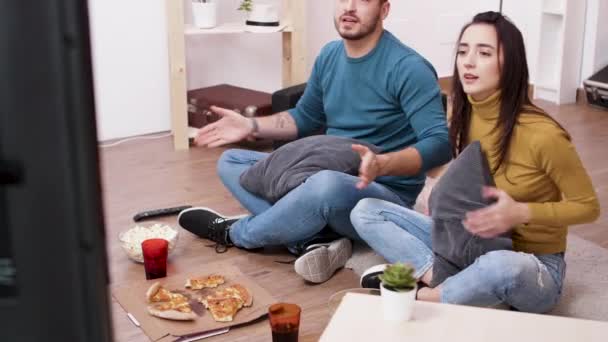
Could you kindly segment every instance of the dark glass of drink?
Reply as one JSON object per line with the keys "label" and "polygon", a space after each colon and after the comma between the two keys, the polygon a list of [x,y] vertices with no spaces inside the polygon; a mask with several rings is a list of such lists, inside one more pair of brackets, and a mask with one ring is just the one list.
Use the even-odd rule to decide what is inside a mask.
{"label": "dark glass of drink", "polygon": [[297,342],[298,340],[301,308],[297,304],[281,303],[270,305],[269,310],[269,317],[272,333],[272,342]]}
{"label": "dark glass of drink", "polygon": [[153,279],[166,277],[167,260],[168,252],[168,241],[164,239],[149,239],[142,242],[142,248],[146,278],[147,279]]}

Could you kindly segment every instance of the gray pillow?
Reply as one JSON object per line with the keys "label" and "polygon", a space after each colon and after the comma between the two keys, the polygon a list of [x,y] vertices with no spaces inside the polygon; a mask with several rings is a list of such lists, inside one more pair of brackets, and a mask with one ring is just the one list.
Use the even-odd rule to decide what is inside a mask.
{"label": "gray pillow", "polygon": [[267,157],[259,161],[243,173],[240,177],[240,184],[248,191],[274,203],[294,188],[300,185],[310,176],[322,170],[333,170],[357,176],[360,163],[360,156],[351,148],[351,144],[359,144],[367,146],[377,154],[381,151],[376,146],[359,140],[326,135],[315,135],[294,141],[282,146]]}
{"label": "gray pillow", "polygon": [[480,256],[490,251],[497,250],[512,250],[512,241],[509,234],[489,239],[485,239],[470,233],[464,228],[462,222],[467,213],[487,206],[493,202],[482,197],[482,186],[495,186],[487,161],[478,141],[474,141],[467,146],[457,158],[453,161],[434,187],[429,198],[429,207],[431,216],[433,220],[432,235],[432,247],[435,254],[431,287],[439,285],[447,278],[459,272],[470,265]]}

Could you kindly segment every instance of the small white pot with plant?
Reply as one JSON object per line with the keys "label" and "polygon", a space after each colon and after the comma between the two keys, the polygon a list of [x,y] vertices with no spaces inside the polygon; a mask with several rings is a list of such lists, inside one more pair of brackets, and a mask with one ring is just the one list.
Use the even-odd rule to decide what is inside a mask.
{"label": "small white pot with plant", "polygon": [[409,321],[412,317],[417,287],[417,282],[413,275],[414,273],[414,268],[407,264],[400,263],[396,263],[387,266],[384,271],[379,277],[381,281],[381,296],[384,319],[391,321]]}
{"label": "small white pot with plant", "polygon": [[281,25],[280,16],[280,6],[275,3],[254,3],[253,0],[242,0],[238,10],[242,11],[246,16],[245,23],[245,31],[257,33],[267,33],[278,32],[282,30],[284,26]]}
{"label": "small white pot with plant", "polygon": [[199,28],[208,29],[217,26],[217,5],[216,0],[192,0],[192,11],[193,15],[194,25]]}

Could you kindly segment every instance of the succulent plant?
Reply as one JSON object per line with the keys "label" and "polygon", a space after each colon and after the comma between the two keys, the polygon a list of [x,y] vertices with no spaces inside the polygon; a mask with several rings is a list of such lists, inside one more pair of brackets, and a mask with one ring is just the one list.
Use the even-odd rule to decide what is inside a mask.
{"label": "succulent plant", "polygon": [[239,8],[237,9],[239,10],[247,12],[249,12],[252,10],[253,0],[242,0]]}
{"label": "succulent plant", "polygon": [[382,274],[378,276],[385,288],[396,291],[408,291],[414,289],[417,281],[413,275],[414,271],[414,268],[408,264],[400,263],[398,262],[387,266]]}

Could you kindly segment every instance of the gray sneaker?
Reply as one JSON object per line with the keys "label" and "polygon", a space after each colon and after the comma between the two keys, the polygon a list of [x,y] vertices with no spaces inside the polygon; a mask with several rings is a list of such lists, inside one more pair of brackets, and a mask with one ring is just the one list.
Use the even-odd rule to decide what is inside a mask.
{"label": "gray sneaker", "polygon": [[303,277],[307,281],[315,283],[322,283],[328,280],[338,269],[343,267],[352,254],[352,244],[348,238],[342,238],[327,244],[322,244],[316,247],[310,246],[307,252],[306,252],[296,260],[294,266],[296,273]]}

